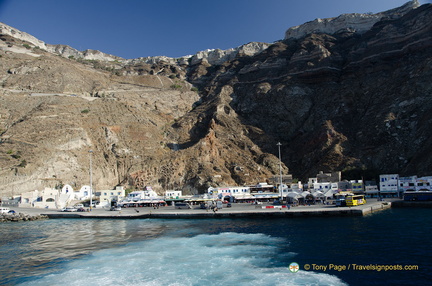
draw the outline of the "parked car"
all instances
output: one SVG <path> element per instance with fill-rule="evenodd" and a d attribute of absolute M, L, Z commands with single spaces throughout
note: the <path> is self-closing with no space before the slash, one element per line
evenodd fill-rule
<path fill-rule="evenodd" d="M 231 203 L 227 203 L 226 207 L 229 207 L 227 208 L 232 207 L 232 204 Z"/>
<path fill-rule="evenodd" d="M 82 207 L 81 207 L 77 209 L 77 212 L 85 212 L 86 210 Z"/>
<path fill-rule="evenodd" d="M 184 203 L 176 202 L 175 204 L 175 208 L 178 209 L 191 209 L 191 207 L 188 203 Z"/>
<path fill-rule="evenodd" d="M 70 207 L 65 207 L 67 208 L 63 208 L 62 211 L 65 212 L 75 212 L 78 210 L 76 208 Z"/>
<path fill-rule="evenodd" d="M 110 209 L 110 211 L 121 211 L 121 207 L 116 206 L 112 206 Z"/>
<path fill-rule="evenodd" d="M 16 211 L 15 210 L 11 210 L 7 213 L 10 214 L 16 214 Z"/>

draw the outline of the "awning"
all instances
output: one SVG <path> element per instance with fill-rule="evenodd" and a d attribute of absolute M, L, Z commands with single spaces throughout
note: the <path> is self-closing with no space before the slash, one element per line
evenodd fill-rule
<path fill-rule="evenodd" d="M 185 199 L 183 198 L 181 199 L 165 199 L 165 201 L 169 201 L 169 202 L 173 201 L 176 202 L 185 201 Z"/>
<path fill-rule="evenodd" d="M 279 198 L 279 196 L 277 195 L 254 195 L 254 198 L 268 199 L 269 198 Z"/>
<path fill-rule="evenodd" d="M 315 191 L 317 192 L 312 193 L 312 196 L 315 198 L 321 198 L 326 196 L 320 191 Z"/>
<path fill-rule="evenodd" d="M 287 197 L 294 199 L 299 199 L 304 197 L 296 192 L 289 192 L 287 195 Z"/>
<path fill-rule="evenodd" d="M 128 202 L 126 201 L 118 203 L 119 204 L 125 205 L 126 204 L 142 204 L 159 203 L 165 203 L 165 201 L 163 200 L 140 200 L 142 201 L 138 201 Z"/>

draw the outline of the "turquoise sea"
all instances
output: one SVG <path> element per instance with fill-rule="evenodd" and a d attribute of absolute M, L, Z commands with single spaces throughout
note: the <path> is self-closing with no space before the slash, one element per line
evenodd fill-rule
<path fill-rule="evenodd" d="M 428 285 L 432 279 L 432 253 L 431 249 L 432 235 L 432 209 L 403 208 L 386 210 L 363 217 L 289 218 L 169 220 L 158 219 L 112 220 L 82 219 L 56 219 L 41 221 L 0 224 L 0 285 L 205 285 Z M 294 262 L 299 265 L 299 272 L 291 272 L 289 265 Z"/>

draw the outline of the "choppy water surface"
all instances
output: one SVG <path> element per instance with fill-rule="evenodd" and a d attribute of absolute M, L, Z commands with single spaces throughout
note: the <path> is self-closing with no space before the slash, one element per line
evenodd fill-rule
<path fill-rule="evenodd" d="M 364 217 L 348 218 L 249 219 L 183 220 L 120 220 L 64 219 L 18 223 L 0 224 L 0 285 L 79 285 L 91 283 L 91 285 L 343 285 L 428 284 L 431 278 L 432 255 L 428 248 L 432 235 L 432 209 L 402 209 L 387 211 Z M 328 265 L 367 264 L 414 264 L 420 266 L 418 271 L 356 271 L 304 270 L 304 264 Z M 301 270 L 296 273 L 290 272 L 288 267 L 291 262 L 298 262 Z"/>

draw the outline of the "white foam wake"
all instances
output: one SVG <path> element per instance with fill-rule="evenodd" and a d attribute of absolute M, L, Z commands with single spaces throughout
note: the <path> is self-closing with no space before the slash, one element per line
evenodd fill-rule
<path fill-rule="evenodd" d="M 22 285 L 161 285 L 345 285 L 341 280 L 332 275 L 302 271 L 291 273 L 288 268 L 289 263 L 294 260 L 295 253 L 281 253 L 282 246 L 287 243 L 285 240 L 261 234 L 222 233 L 213 235 L 204 234 L 191 237 L 163 237 L 130 244 L 117 248 L 98 251 L 82 259 L 74 260 L 66 265 L 61 273 L 52 274 L 33 281 L 26 282 Z"/>

